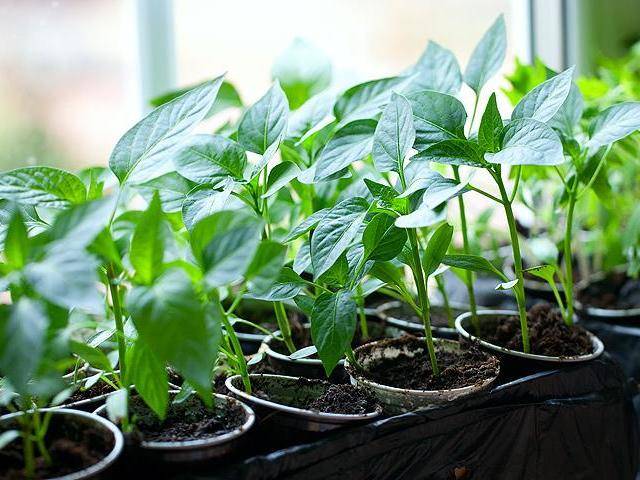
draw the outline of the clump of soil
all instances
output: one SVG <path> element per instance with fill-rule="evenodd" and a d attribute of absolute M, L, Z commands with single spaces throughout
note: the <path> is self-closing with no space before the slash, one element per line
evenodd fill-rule
<path fill-rule="evenodd" d="M 182 402 L 170 404 L 168 413 L 164 420 L 159 419 L 144 403 L 139 397 L 133 397 L 130 406 L 136 425 L 143 441 L 170 442 L 204 439 L 216 437 L 232 431 L 242 426 L 245 420 L 245 412 L 241 407 L 235 404 L 229 404 L 216 399 L 214 406 L 210 408 L 203 404 L 199 398 L 192 396 Z"/>
<path fill-rule="evenodd" d="M 419 390 L 437 390 L 458 388 L 480 384 L 496 376 L 499 371 L 499 363 L 496 358 L 483 352 L 476 345 L 470 344 L 467 348 L 459 350 L 452 350 L 436 344 L 436 356 L 440 372 L 438 376 L 434 377 L 425 341 L 410 335 L 406 335 L 397 339 L 392 339 L 381 342 L 376 348 L 393 347 L 401 350 L 396 358 L 386 358 L 373 362 L 360 371 L 366 378 L 380 384 L 400 388 Z M 360 361 L 369 349 L 357 352 Z"/>
<path fill-rule="evenodd" d="M 591 341 L 586 331 L 579 325 L 569 326 L 565 324 L 560 311 L 547 303 L 538 303 L 527 312 L 531 353 L 541 355 L 561 357 L 571 357 L 581 355 L 590 354 L 593 350 Z M 480 337 L 489 342 L 513 350 L 523 351 L 519 317 L 515 316 L 498 316 L 492 319 L 483 320 L 481 326 Z"/>
<path fill-rule="evenodd" d="M 267 377 L 252 378 L 252 394 L 263 399 L 297 408 L 327 413 L 360 415 L 373 412 L 377 409 L 377 404 L 371 395 L 362 388 L 346 384 L 332 384 L 323 380 L 308 379 L 301 377 L 297 379 L 295 383 L 282 384 Z"/>
<path fill-rule="evenodd" d="M 387 316 L 417 324 L 422 326 L 422 321 L 411 307 L 405 303 L 400 303 L 397 307 L 393 307 L 385 310 Z M 445 308 L 441 306 L 437 306 L 431 305 L 430 310 L 430 319 L 432 327 L 449 328 L 453 328 L 449 323 L 449 319 Z M 459 315 L 465 312 L 456 309 L 452 309 L 452 315 L 453 321 Z"/>
<path fill-rule="evenodd" d="M 51 478 L 70 474 L 89 467 L 99 462 L 110 452 L 114 445 L 114 438 L 102 428 L 72 420 L 67 416 L 53 415 L 45 441 L 52 461 L 49 466 L 43 457 L 36 457 L 36 478 Z M 0 451 L 0 479 L 5 480 L 21 479 L 26 478 L 23 471 L 22 440 L 16 439 Z"/>
<path fill-rule="evenodd" d="M 609 309 L 627 309 L 640 307 L 640 279 L 634 279 L 629 277 L 623 272 L 614 272 L 607 275 L 604 279 L 591 283 L 578 293 L 578 300 L 584 305 L 598 308 Z"/>
<path fill-rule="evenodd" d="M 114 391 L 113 387 L 103 381 L 99 381 L 87 389 L 79 388 L 67 399 L 65 403 L 69 403 L 76 402 L 84 400 L 88 400 L 99 396 L 108 394 Z"/>

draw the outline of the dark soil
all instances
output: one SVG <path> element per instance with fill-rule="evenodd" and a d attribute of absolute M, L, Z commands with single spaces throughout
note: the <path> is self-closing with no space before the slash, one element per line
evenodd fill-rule
<path fill-rule="evenodd" d="M 99 396 L 108 394 L 114 391 L 113 387 L 105 382 L 99 380 L 96 384 L 92 385 L 90 388 L 86 389 L 79 388 L 67 399 L 65 403 L 69 403 L 76 402 L 84 400 L 88 400 Z"/>
<path fill-rule="evenodd" d="M 386 359 L 368 366 L 366 372 L 362 372 L 366 378 L 380 384 L 400 388 L 420 390 L 435 390 L 459 388 L 483 383 L 487 380 L 495 377 L 499 370 L 499 363 L 496 358 L 483 352 L 476 345 L 470 345 L 465 349 L 453 352 L 436 345 L 436 356 L 440 370 L 440 374 L 434 378 L 425 341 L 410 335 L 406 335 L 397 339 L 382 341 L 382 346 L 387 342 L 395 346 L 406 346 L 409 351 L 415 352 L 414 357 L 402 353 L 394 359 Z M 361 358 L 366 351 L 356 353 Z"/>
<path fill-rule="evenodd" d="M 402 320 L 422 325 L 422 321 L 411 307 L 405 303 L 401 303 L 398 307 L 386 309 L 386 314 L 399 320 Z M 441 306 L 436 306 L 432 305 L 430 308 L 430 318 L 432 327 L 453 328 L 449 324 L 447 313 L 445 308 Z M 456 309 L 452 309 L 452 315 L 453 321 L 459 315 L 465 312 Z"/>
<path fill-rule="evenodd" d="M 306 379 L 301 377 L 292 385 L 283 386 L 275 383 L 270 378 L 256 378 L 252 380 L 253 395 L 263 399 L 298 408 L 328 413 L 361 415 L 375 411 L 377 407 L 376 402 L 366 390 L 352 385 L 342 384 L 334 384 L 321 380 Z"/>
<path fill-rule="evenodd" d="M 144 441 L 170 442 L 205 439 L 219 436 L 239 428 L 245 421 L 245 412 L 240 406 L 227 404 L 217 400 L 212 408 L 208 408 L 196 396 L 192 396 L 180 404 L 170 404 L 169 410 L 165 419 L 161 420 L 137 397 L 133 397 L 131 404 L 131 410 L 135 419 L 136 427 Z"/>
<path fill-rule="evenodd" d="M 547 303 L 539 303 L 530 309 L 527 314 L 531 351 L 534 354 L 561 357 L 570 357 L 592 353 L 592 344 L 587 332 L 579 325 L 568 326 L 564 322 L 560 311 Z M 482 320 L 480 337 L 488 342 L 514 350 L 522 351 L 522 339 L 519 318 L 515 316 L 501 316 L 491 319 Z"/>
<path fill-rule="evenodd" d="M 279 329 L 272 306 L 268 305 L 269 308 L 243 308 L 242 304 L 234 313 L 240 318 L 251 322 L 261 326 L 269 331 L 273 332 Z M 263 335 L 265 333 L 249 325 L 237 322 L 234 326 L 235 331 L 239 333 L 246 333 Z M 287 310 L 287 314 L 289 321 L 293 328 L 303 323 L 303 315 L 297 311 L 291 310 Z"/>
<path fill-rule="evenodd" d="M 77 472 L 101 461 L 113 449 L 113 439 L 104 429 L 69 420 L 66 415 L 64 422 L 59 416 L 53 415 L 46 437 L 46 444 L 52 460 L 51 465 L 47 465 L 43 457 L 36 457 L 36 478 L 49 478 L 61 476 Z M 5 480 L 21 479 L 26 478 L 23 471 L 22 440 L 16 439 L 0 451 L 0 479 Z"/>
<path fill-rule="evenodd" d="M 630 278 L 623 272 L 609 273 L 604 279 L 599 281 L 590 283 L 587 287 L 579 292 L 577 296 L 579 301 L 584 305 L 598 308 L 609 309 L 627 309 L 640 307 L 640 279 L 634 279 Z"/>

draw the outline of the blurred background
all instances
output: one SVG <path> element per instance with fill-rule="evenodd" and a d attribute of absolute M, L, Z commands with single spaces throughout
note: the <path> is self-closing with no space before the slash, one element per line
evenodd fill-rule
<path fill-rule="evenodd" d="M 297 37 L 306 39 L 331 61 L 334 87 L 338 89 L 368 79 L 398 74 L 418 59 L 429 38 L 452 50 L 463 67 L 478 40 L 500 12 L 506 16 L 509 46 L 503 73 L 512 73 L 516 57 L 527 63 L 537 56 L 557 70 L 576 63 L 581 74 L 594 73 L 601 58 L 623 56 L 640 37 L 640 0 L 373 0 L 324 0 L 320 1 L 268 0 L 54 0 L 0 0 L 0 170 L 39 163 L 74 169 L 90 165 L 105 164 L 116 140 L 149 108 L 149 99 L 175 88 L 193 84 L 226 71 L 246 105 L 256 100 L 269 87 L 273 62 Z"/>

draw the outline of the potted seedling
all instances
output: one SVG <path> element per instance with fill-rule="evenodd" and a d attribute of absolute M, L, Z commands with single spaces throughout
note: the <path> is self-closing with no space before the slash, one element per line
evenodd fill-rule
<path fill-rule="evenodd" d="M 83 249 L 80 238 L 74 246 L 68 239 L 64 230 L 59 229 L 61 221 L 59 216 L 50 231 L 29 235 L 22 207 L 14 203 L 4 239 L 2 271 L 3 288 L 11 294 L 11 303 L 0 307 L 0 374 L 4 379 L 2 390 L 3 407 L 12 413 L 0 416 L 0 476 L 10 478 L 47 478 L 71 475 L 75 478 L 91 478 L 110 469 L 120 454 L 124 443 L 122 435 L 111 423 L 95 415 L 75 410 L 54 408 L 64 402 L 72 392 L 62 374 L 73 363 L 69 353 L 69 308 L 93 310 L 100 307 L 96 285 L 97 280 L 95 259 Z M 42 192 L 34 188 L 22 191 L 22 199 L 27 203 L 42 197 Z M 60 282 L 73 286 L 75 292 L 63 291 L 57 286 Z"/>

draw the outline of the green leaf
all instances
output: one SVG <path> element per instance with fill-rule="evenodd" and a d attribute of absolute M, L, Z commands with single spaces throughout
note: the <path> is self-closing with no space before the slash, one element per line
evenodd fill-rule
<path fill-rule="evenodd" d="M 186 274 L 181 269 L 171 269 L 164 272 L 153 285 L 134 287 L 126 296 L 126 305 L 138 333 L 139 338 L 143 340 L 159 360 L 167 362 L 180 373 L 195 387 L 203 392 L 210 391 L 213 366 L 217 352 L 214 341 L 205 319 L 205 312 L 198 295 Z"/>
<path fill-rule="evenodd" d="M 631 134 L 640 128 L 640 102 L 623 102 L 607 108 L 598 114 L 589 127 L 589 134 L 590 138 L 587 143 L 587 147 L 591 153 L 595 153 L 595 151 L 603 146 L 609 145 Z"/>
<path fill-rule="evenodd" d="M 417 161 L 413 160 L 409 165 L 406 172 L 411 179 L 410 183 L 405 191 L 398 197 L 405 198 L 419 192 L 423 192 L 422 203 L 428 208 L 433 209 L 464 191 L 467 183 L 460 183 L 444 177 L 436 171 L 430 169 L 425 162 Z"/>
<path fill-rule="evenodd" d="M 418 228 L 429 227 L 441 222 L 446 218 L 445 210 L 443 209 L 439 211 L 429 207 L 426 203 L 423 202 L 411 212 L 405 215 L 399 216 L 395 221 L 395 225 L 400 228 Z"/>
<path fill-rule="evenodd" d="M 524 96 L 515 107 L 511 116 L 511 120 L 530 118 L 542 122 L 546 122 L 552 119 L 561 108 L 570 92 L 574 67 L 570 68 L 538 85 Z"/>
<path fill-rule="evenodd" d="M 0 333 L 0 372 L 9 379 L 13 387 L 19 392 L 25 392 L 27 384 L 35 373 L 41 361 L 45 347 L 45 335 L 49 322 L 44 308 L 40 303 L 24 296 L 14 304 L 10 311 L 3 308 L 0 312 L 0 325 L 2 329 Z"/>
<path fill-rule="evenodd" d="M 171 154 L 173 149 L 196 124 L 203 120 L 213 105 L 222 81 L 222 76 L 209 81 L 158 107 L 123 135 L 116 145 L 109 159 L 110 168 L 122 185 L 128 181 L 139 183 L 171 171 Z"/>
<path fill-rule="evenodd" d="M 433 41 L 429 41 L 425 50 L 413 69 L 415 76 L 411 79 L 410 91 L 431 90 L 452 95 L 457 95 L 460 90 L 462 83 L 462 77 L 458 63 L 452 52 Z"/>
<path fill-rule="evenodd" d="M 268 301 L 284 301 L 295 297 L 301 293 L 306 284 L 302 278 L 289 267 L 283 267 L 278 277 L 268 290 L 260 294 L 252 293 L 254 292 L 244 295 L 249 298 L 253 298 Z"/>
<path fill-rule="evenodd" d="M 0 174 L 0 198 L 13 201 L 22 204 L 53 208 L 66 208 L 73 204 L 78 204 L 84 202 L 86 195 L 86 190 L 81 180 L 76 176 L 66 171 L 50 167 L 39 166 L 14 169 Z"/>
<path fill-rule="evenodd" d="M 247 157 L 245 152 L 239 144 L 230 139 L 220 135 L 201 134 L 192 136 L 184 142 L 180 148 L 175 152 L 174 161 L 177 172 L 182 176 L 198 184 L 204 184 L 217 185 L 229 178 L 239 181 L 243 181 L 243 176 L 247 163 Z"/>
<path fill-rule="evenodd" d="M 409 94 L 407 98 L 411 105 L 416 133 L 414 149 L 422 150 L 433 144 L 447 139 L 464 138 L 464 128 L 467 116 L 464 105 L 453 96 L 433 91 L 423 91 Z"/>
<path fill-rule="evenodd" d="M 238 199 L 230 194 L 232 193 L 232 187 L 226 187 L 221 190 L 207 185 L 196 187 L 196 188 L 187 194 L 182 206 L 182 212 L 183 222 L 186 228 L 190 231 L 193 229 L 194 225 L 204 218 L 209 216 L 216 212 L 224 210 L 235 210 L 241 208 L 244 204 Z"/>
<path fill-rule="evenodd" d="M 150 202 L 155 192 L 159 192 L 162 207 L 165 212 L 177 212 L 181 210 L 184 201 L 187 195 L 196 185 L 196 184 L 175 172 L 171 172 L 138 185 L 137 189 L 146 200 Z"/>
<path fill-rule="evenodd" d="M 238 126 L 238 142 L 247 150 L 265 156 L 275 150 L 286 130 L 289 107 L 286 96 L 277 80 L 266 94 L 253 105 L 247 109 Z"/>
<path fill-rule="evenodd" d="M 7 263 L 15 269 L 20 269 L 26 264 L 29 251 L 28 237 L 26 225 L 25 225 L 20 211 L 16 209 L 10 219 L 6 234 L 4 249 L 4 256 Z"/>
<path fill-rule="evenodd" d="M 331 113 L 335 98 L 334 94 L 328 92 L 324 92 L 316 95 L 308 100 L 299 108 L 291 112 L 287 128 L 287 138 L 297 139 L 300 140 L 316 127 Z"/>
<path fill-rule="evenodd" d="M 329 210 L 328 208 L 324 208 L 315 212 L 309 216 L 291 230 L 285 238 L 284 241 L 286 243 L 298 238 L 316 227 Z"/>
<path fill-rule="evenodd" d="M 268 198 L 276 194 L 281 189 L 287 185 L 293 179 L 297 177 L 300 172 L 300 170 L 297 165 L 292 162 L 286 161 L 273 167 L 273 168 L 269 173 L 266 192 L 260 198 Z"/>
<path fill-rule="evenodd" d="M 453 233 L 453 227 L 447 223 L 444 223 L 433 233 L 428 242 L 422 258 L 422 262 L 425 274 L 427 277 L 436 271 L 436 270 L 442 262 L 450 245 Z"/>
<path fill-rule="evenodd" d="M 212 288 L 232 283 L 242 278 L 250 263 L 259 244 L 262 227 L 262 222 L 253 216 L 241 211 L 228 211 L 224 210 L 213 214 L 197 223 L 193 228 L 191 238 L 193 252 L 206 271 L 205 279 L 208 286 Z"/>
<path fill-rule="evenodd" d="M 478 142 L 481 148 L 489 152 L 497 152 L 501 146 L 501 135 L 503 127 L 503 121 L 498 108 L 495 93 L 492 93 L 489 99 L 481 120 L 480 126 L 478 132 Z"/>
<path fill-rule="evenodd" d="M 508 280 L 502 271 L 500 270 L 485 258 L 480 256 L 468 254 L 457 254 L 453 255 L 446 255 L 441 262 L 451 267 L 478 272 L 486 272 L 495 274 L 504 281 Z"/>
<path fill-rule="evenodd" d="M 229 82 L 225 80 L 221 84 L 214 103 L 205 118 L 207 118 L 228 108 L 237 108 L 243 106 L 242 101 L 235 87 Z M 149 102 L 152 107 L 157 107 L 166 103 L 201 85 L 202 84 L 198 84 L 172 91 L 154 98 Z"/>
<path fill-rule="evenodd" d="M 331 81 L 332 69 L 330 60 L 322 51 L 303 39 L 296 38 L 276 60 L 272 69 L 272 76 L 279 81 L 289 101 L 291 109 L 297 109 L 313 95 L 320 92 L 328 87 Z"/>
<path fill-rule="evenodd" d="M 279 276 L 284 263 L 287 247 L 277 242 L 270 240 L 263 240 L 258 247 L 256 252 L 247 269 L 245 277 L 249 291 L 258 295 L 267 293 Z"/>
<path fill-rule="evenodd" d="M 165 365 L 146 344 L 143 340 L 139 339 L 127 350 L 127 361 L 128 371 L 130 375 L 130 383 L 134 384 L 137 392 L 145 402 L 156 414 L 160 419 L 164 419 L 166 415 L 169 399 L 168 388 L 168 375 Z"/>
<path fill-rule="evenodd" d="M 368 209 L 368 203 L 364 198 L 354 197 L 342 201 L 326 213 L 319 223 L 311 240 L 311 257 L 314 273 L 314 278 L 318 278 L 331 267 L 353 242 L 358 234 Z"/>
<path fill-rule="evenodd" d="M 354 121 L 345 125 L 337 131 L 321 152 L 316 164 L 314 180 L 319 181 L 327 179 L 332 175 L 339 172 L 353 163 L 362 159 L 367 155 L 371 153 L 373 142 L 373 136 L 376 129 L 376 121 L 367 119 L 363 119 Z"/>
<path fill-rule="evenodd" d="M 394 93 L 391 97 L 391 101 L 384 110 L 375 130 L 372 154 L 377 171 L 384 172 L 392 171 L 399 172 L 404 164 L 404 159 L 414 142 L 416 135 L 411 107 L 407 99 L 400 95 Z"/>
<path fill-rule="evenodd" d="M 500 15 L 485 34 L 477 45 L 472 53 L 464 73 L 464 81 L 469 86 L 478 94 L 484 85 L 500 68 L 504 60 L 506 52 L 506 29 L 503 15 Z"/>
<path fill-rule="evenodd" d="M 402 268 L 399 267 L 390 262 L 375 262 L 369 272 L 369 274 L 385 283 L 396 287 L 402 290 L 406 290 Z"/>
<path fill-rule="evenodd" d="M 312 268 L 310 269 L 311 264 L 310 245 L 310 240 L 307 238 L 299 248 L 296 254 L 292 267 L 296 273 L 301 275 L 303 272 L 308 271 L 312 272 Z"/>
<path fill-rule="evenodd" d="M 113 370 L 111 363 L 103 351 L 97 348 L 88 345 L 84 343 L 73 340 L 71 340 L 70 345 L 71 351 L 76 355 L 88 363 L 93 367 L 108 372 L 114 371 Z"/>
<path fill-rule="evenodd" d="M 313 343 L 316 347 L 326 373 L 328 377 L 343 356 L 350 344 L 356 329 L 356 311 L 357 307 L 351 292 L 347 290 L 342 290 L 335 293 L 323 293 L 316 299 L 311 316 L 311 332 Z"/>
<path fill-rule="evenodd" d="M 362 241 L 364 246 L 364 254 L 366 258 L 370 260 L 385 261 L 395 258 L 402 250 L 407 238 L 406 230 L 398 228 L 394 225 L 395 217 L 382 213 L 374 216 L 364 229 Z"/>
<path fill-rule="evenodd" d="M 491 163 L 513 165 L 558 165 L 565 162 L 561 141 L 555 132 L 549 127 L 543 123 L 532 119 L 519 119 L 510 123 L 504 128 L 502 148 L 498 153 L 485 153 L 485 160 Z"/>
<path fill-rule="evenodd" d="M 91 313 L 99 314 L 104 312 L 104 301 L 97 289 L 99 281 L 97 274 L 98 263 L 94 257 L 81 250 L 58 248 L 52 251 L 41 261 L 28 264 L 24 269 L 25 277 L 33 289 L 53 304 L 70 309 L 78 308 Z"/>
<path fill-rule="evenodd" d="M 381 110 L 389 101 L 393 90 L 399 90 L 402 85 L 407 82 L 407 78 L 403 77 L 391 77 L 366 82 L 354 86 L 345 91 L 338 99 L 334 106 L 334 115 L 341 125 L 351 122 L 358 119 L 368 119 L 375 118 Z"/>
<path fill-rule="evenodd" d="M 141 217 L 135 230 L 131 241 L 130 256 L 131 263 L 135 270 L 138 282 L 147 285 L 152 283 L 162 270 L 163 264 L 165 246 L 164 242 L 163 215 L 158 193 L 156 192 L 153 196 L 152 200 L 147 209 Z"/>
<path fill-rule="evenodd" d="M 555 276 L 557 271 L 557 267 L 553 265 L 541 265 L 539 266 L 531 267 L 524 270 L 524 272 L 537 277 L 545 280 L 550 284 L 555 284 Z"/>
<path fill-rule="evenodd" d="M 363 178 L 364 182 L 371 195 L 378 201 L 380 206 L 397 210 L 399 210 L 403 208 L 406 202 L 401 200 L 396 200 L 400 195 L 398 191 L 387 185 L 373 181 L 367 178 Z"/>
<path fill-rule="evenodd" d="M 583 97 L 575 83 L 572 83 L 569 93 L 566 100 L 551 120 L 547 122 L 549 126 L 561 132 L 568 138 L 573 138 L 575 129 L 582 117 L 584 109 L 584 101 Z"/>
<path fill-rule="evenodd" d="M 452 165 L 464 165 L 483 168 L 487 165 L 482 156 L 483 152 L 481 148 L 476 144 L 468 140 L 460 139 L 447 139 L 430 146 L 413 157 L 412 160 L 432 161 L 433 162 Z"/>

